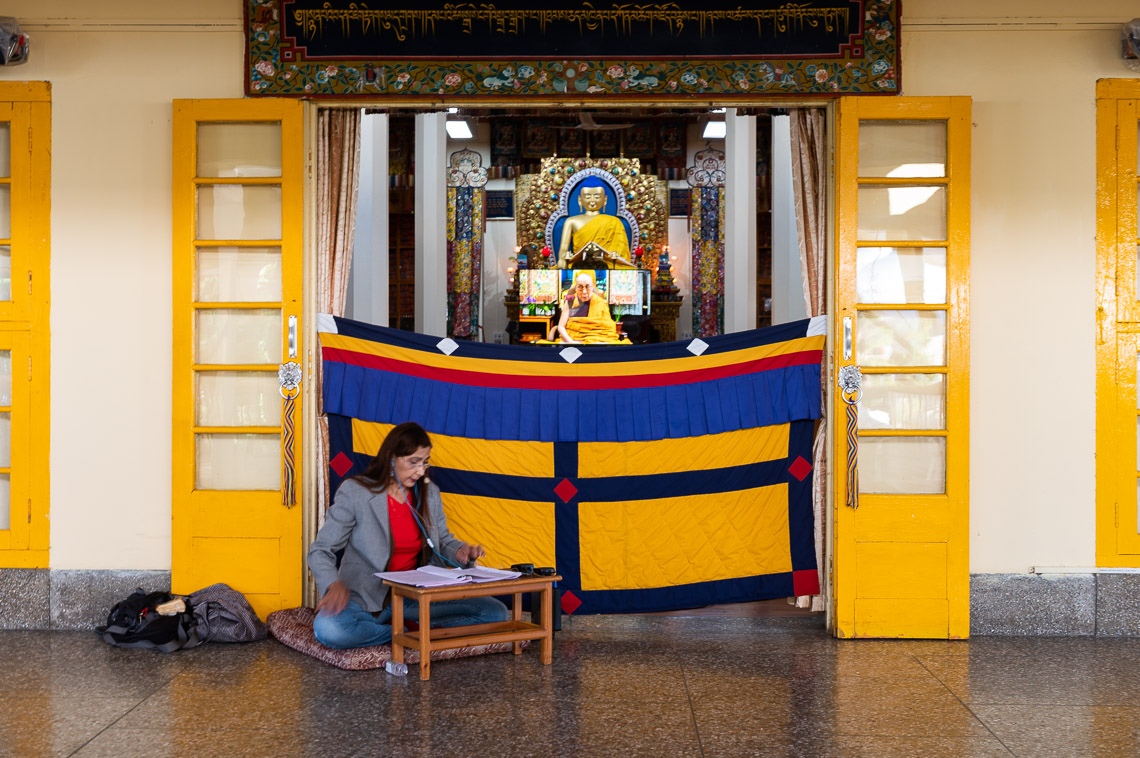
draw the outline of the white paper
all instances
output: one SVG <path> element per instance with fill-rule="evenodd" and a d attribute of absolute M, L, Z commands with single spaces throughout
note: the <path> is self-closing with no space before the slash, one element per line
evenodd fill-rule
<path fill-rule="evenodd" d="M 444 568 L 431 565 L 427 565 L 414 570 L 393 572 L 379 572 L 374 575 L 380 578 L 402 584 L 420 587 L 432 587 L 506 580 L 521 577 L 519 572 L 477 566 L 469 568 Z"/>

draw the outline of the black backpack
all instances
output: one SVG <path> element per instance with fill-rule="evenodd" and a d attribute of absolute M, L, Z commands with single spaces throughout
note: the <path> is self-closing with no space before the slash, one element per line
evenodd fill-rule
<path fill-rule="evenodd" d="M 106 625 L 95 627 L 97 631 L 108 644 L 128 648 L 148 648 L 166 652 L 193 647 L 203 642 L 196 630 L 196 619 L 189 604 L 185 604 L 182 611 L 167 615 L 160 614 L 156 608 L 177 598 L 169 593 L 161 591 L 148 593 L 139 588 L 127 598 L 115 604 L 109 613 Z"/>

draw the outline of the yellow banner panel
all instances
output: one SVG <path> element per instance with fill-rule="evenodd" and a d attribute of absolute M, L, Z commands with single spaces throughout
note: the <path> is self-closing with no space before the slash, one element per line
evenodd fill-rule
<path fill-rule="evenodd" d="M 555 550 L 554 507 L 552 503 L 543 503 L 451 494 L 444 494 L 443 499 L 449 527 L 453 534 L 465 541 L 483 545 L 488 554 L 479 563 L 491 567 L 506 568 L 515 563 L 532 563 L 537 566 L 555 566 Z"/>
<path fill-rule="evenodd" d="M 702 471 L 780 459 L 787 456 L 790 426 L 786 423 L 699 437 L 629 442 L 588 442 L 579 444 L 579 469 L 592 477 L 631 476 L 690 471 Z"/>
<path fill-rule="evenodd" d="M 579 534 L 582 590 L 645 589 L 792 571 L 786 484 L 733 492 L 618 503 L 580 503 L 579 508 Z"/>
<path fill-rule="evenodd" d="M 554 456 L 552 443 L 531 441 L 487 440 L 431 434 L 432 445 L 431 464 L 436 467 L 492 474 L 517 475 L 521 464 L 529 477 L 553 477 Z M 352 418 L 353 446 L 356 452 L 374 456 L 393 425 L 389 424 L 367 422 Z"/>

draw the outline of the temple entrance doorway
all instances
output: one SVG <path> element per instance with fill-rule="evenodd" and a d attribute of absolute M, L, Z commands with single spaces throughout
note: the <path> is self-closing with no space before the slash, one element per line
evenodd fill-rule
<path fill-rule="evenodd" d="M 834 282 L 837 288 L 819 299 L 832 314 L 829 376 L 824 386 L 831 402 L 825 425 L 832 466 L 824 469 L 832 519 L 821 555 L 830 626 L 839 637 L 962 637 L 968 635 L 968 360 L 969 178 L 968 99 L 854 98 L 843 99 L 824 156 L 837 156 L 837 165 L 823 165 L 814 198 L 821 200 L 834 185 L 835 213 L 825 210 L 816 217 L 835 239 L 823 243 L 816 274 L 820 283 Z M 780 305 L 797 301 L 804 282 L 798 260 L 779 255 L 781 233 L 804 218 L 790 209 L 781 212 L 776 143 L 782 113 L 754 111 L 756 127 L 734 137 L 754 140 L 755 192 L 730 192 L 726 202 L 738 219 L 755 217 L 741 243 L 726 246 L 726 255 L 749 259 L 744 281 L 751 290 L 745 308 L 757 326 L 780 322 Z M 509 341 L 500 304 L 518 270 L 517 206 L 487 221 L 486 245 L 504 251 L 497 257 L 484 255 L 481 340 Z M 488 188 L 509 189 L 511 178 L 494 173 L 497 160 L 522 164 L 535 144 L 556 148 L 562 131 L 527 130 L 526 123 L 548 113 L 490 113 L 474 132 L 487 144 Z M 687 217 L 674 217 L 673 192 L 681 178 L 665 170 L 670 209 L 668 238 L 675 278 L 685 302 L 677 319 L 677 337 L 693 336 L 696 267 L 691 265 L 695 224 L 706 221 L 690 202 Z M 684 180 L 701 170 L 696 152 L 728 143 L 702 138 L 711 113 L 691 111 L 671 114 L 693 145 L 686 152 Z M 587 123 L 616 125 L 622 133 L 641 111 L 596 112 Z M 862 369 L 867 383 L 836 390 L 843 369 Z M 493 133 L 506 134 L 501 153 L 491 156 Z M 726 295 L 726 309 L 741 305 L 738 288 Z M 854 436 L 840 433 L 854 409 Z M 725 277 L 725 290 L 740 284 L 740 277 Z M 509 119 L 492 133 L 491 117 Z M 924 566 L 922 571 L 900 572 L 902 566 Z"/>
<path fill-rule="evenodd" d="M 547 110 L 463 110 L 447 118 L 467 120 L 473 139 L 446 141 L 448 192 L 471 181 L 484 191 L 481 237 L 469 244 L 479 245 L 479 292 L 462 310 L 455 307 L 454 290 L 439 295 L 448 298 L 448 336 L 491 343 L 525 342 L 526 331 L 516 332 L 522 319 L 543 314 L 521 312 L 519 278 L 557 265 L 561 236 L 556 225 L 548 237 L 543 224 L 558 207 L 557 200 L 548 209 L 539 202 L 565 188 L 565 169 L 582 174 L 635 156 L 637 175 L 651 175 L 664 211 L 661 227 L 662 248 L 633 256 L 634 244 L 625 255 L 644 261 L 646 254 L 664 255 L 675 296 L 671 321 L 649 341 L 677 340 L 726 332 L 724 282 L 704 280 L 705 292 L 696 292 L 701 271 L 693 255 L 710 236 L 718 242 L 722 256 L 736 256 L 736 271 L 749 271 L 750 310 L 743 329 L 779 324 L 806 318 L 805 284 L 799 255 L 792 170 L 790 115 L 784 110 L 758 108 L 735 120 L 749 124 L 749 153 L 742 162 L 750 168 L 746 192 L 731 194 L 724 187 L 729 167 L 724 127 L 726 114 L 702 109 L 626 109 L 556 117 Z M 416 219 L 424 220 L 424 210 L 416 206 L 416 191 L 426 179 L 418 175 L 416 114 L 392 111 L 363 114 L 361 195 L 358 207 L 356 248 L 347 317 L 416 331 Z M 700 608 L 676 613 L 767 616 L 812 613 L 812 598 L 805 596 L 795 606 L 786 599 Z M 743 243 L 726 244 L 728 218 L 743 213 L 750 231 Z M 475 327 L 463 335 L 456 332 L 457 312 Z M 818 596 L 813 604 L 822 625 L 824 604 Z M 546 336 L 553 325 L 547 320 L 534 334 Z M 437 210 L 437 223 L 452 222 Z M 526 250 L 529 234 L 535 234 L 532 249 Z M 825 281 L 826 265 L 815 271 Z M 535 265 L 535 253 L 549 259 Z M 456 240 L 449 236 L 447 243 L 454 252 Z M 827 207 L 820 190 L 819 207 Z M 519 253 L 531 253 L 525 264 Z M 387 267 L 387 278 L 377 272 Z"/>

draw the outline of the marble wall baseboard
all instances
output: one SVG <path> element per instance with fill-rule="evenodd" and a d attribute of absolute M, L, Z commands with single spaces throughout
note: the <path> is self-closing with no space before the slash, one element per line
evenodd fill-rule
<path fill-rule="evenodd" d="M 1067 636 L 1140 637 L 1140 574 L 1091 573 L 1087 574 L 976 574 L 971 576 L 971 636 Z M 87 630 L 104 623 L 111 607 L 139 587 L 151 592 L 170 588 L 169 571 L 121 571 L 21 569 L 0 569 L 0 629 L 26 629 Z"/>
<path fill-rule="evenodd" d="M 971 576 L 971 636 L 1044 636 L 1140 637 L 1140 574 L 1106 572 L 1077 574 L 976 574 Z"/>
<path fill-rule="evenodd" d="M 170 571 L 102 570 L 0 569 L 0 629 L 53 630 L 91 630 L 94 626 L 104 624 L 111 607 L 140 587 L 148 591 L 168 590 L 171 586 Z"/>

